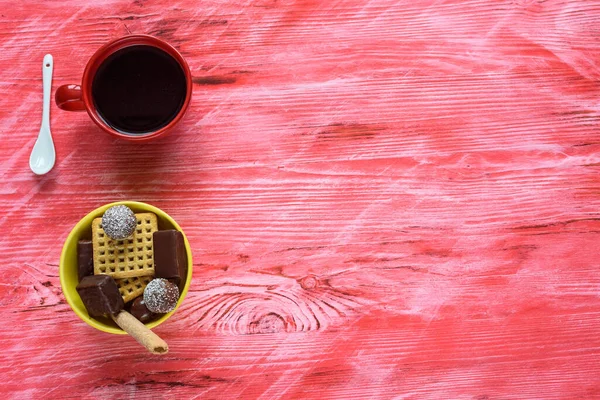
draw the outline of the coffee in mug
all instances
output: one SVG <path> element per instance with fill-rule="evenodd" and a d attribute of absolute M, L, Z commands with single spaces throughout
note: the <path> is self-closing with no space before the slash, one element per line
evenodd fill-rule
<path fill-rule="evenodd" d="M 181 55 L 172 47 L 159 39 L 145 35 L 131 35 L 116 40 L 104 46 L 94 54 L 85 68 L 82 85 L 63 85 L 56 92 L 56 104 L 64 110 L 73 111 L 86 110 L 90 116 L 102 129 L 115 136 L 130 140 L 145 140 L 159 136 L 172 128 L 182 117 L 190 103 L 192 85 L 189 67 Z"/>

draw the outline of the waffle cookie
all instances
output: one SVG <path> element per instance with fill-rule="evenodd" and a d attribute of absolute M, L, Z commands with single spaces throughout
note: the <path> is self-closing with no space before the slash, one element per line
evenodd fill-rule
<path fill-rule="evenodd" d="M 144 290 L 147 285 L 153 278 L 152 276 L 146 276 L 142 277 L 138 277 L 119 279 L 116 280 L 117 285 L 120 293 L 123 299 L 124 303 L 126 303 L 134 299 L 139 296 L 143 295 Z"/>
<path fill-rule="evenodd" d="M 136 213 L 137 226 L 135 231 L 131 237 L 121 240 L 114 240 L 108 237 L 102 229 L 102 218 L 95 218 L 92 223 L 92 233 L 94 268 L 94 275 L 104 274 L 116 279 L 120 279 L 154 275 L 153 250 L 153 232 L 157 231 L 157 219 L 154 213 Z"/>

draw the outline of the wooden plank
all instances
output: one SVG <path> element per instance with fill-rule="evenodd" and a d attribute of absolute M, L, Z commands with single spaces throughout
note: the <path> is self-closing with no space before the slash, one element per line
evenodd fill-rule
<path fill-rule="evenodd" d="M 84 398 L 439 399 L 600 398 L 600 280 L 598 259 L 600 223 L 599 5 L 591 1 L 435 1 L 343 0 L 332 2 L 297 0 L 135 2 L 34 1 L 18 3 L 0 2 L 0 141 L 0 227 L 5 238 L 0 244 L 0 302 L 7 316 L 0 323 L 2 394 L 8 398 Z M 169 212 L 184 228 L 192 245 L 195 259 L 194 281 L 181 311 L 155 330 L 168 341 L 171 352 L 163 358 L 146 355 L 132 339 L 97 332 L 77 319 L 61 295 L 57 264 L 63 241 L 77 220 L 97 206 L 119 199 L 144 200 Z M 142 145 L 120 142 L 100 132 L 84 113 L 50 112 L 58 159 L 55 169 L 45 177 L 35 177 L 26 167 L 41 118 L 41 60 L 47 52 L 55 56 L 54 86 L 79 82 L 86 61 L 100 45 L 129 32 L 153 34 L 175 45 L 189 61 L 194 78 L 193 104 L 178 130 L 164 139 Z"/>

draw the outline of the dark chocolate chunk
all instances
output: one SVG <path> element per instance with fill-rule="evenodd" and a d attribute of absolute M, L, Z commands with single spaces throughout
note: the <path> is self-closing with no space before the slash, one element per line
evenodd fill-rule
<path fill-rule="evenodd" d="M 107 275 L 93 275 L 84 277 L 78 285 L 76 289 L 84 304 L 90 316 L 101 316 L 105 314 L 116 314 L 124 308 L 124 303 L 115 280 L 111 277 Z"/>
<path fill-rule="evenodd" d="M 130 313 L 142 323 L 146 323 L 154 319 L 158 315 L 152 312 L 147 308 L 142 295 L 134 299 L 130 307 Z"/>
<path fill-rule="evenodd" d="M 153 233 L 154 264 L 155 274 L 155 278 L 163 278 L 171 280 L 181 287 L 185 286 L 185 281 L 187 273 L 187 257 L 184 240 L 182 233 L 176 230 L 161 230 Z"/>
<path fill-rule="evenodd" d="M 92 241 L 86 240 L 79 240 L 77 245 L 78 265 L 78 283 L 86 276 L 93 275 L 94 271 L 93 264 L 93 248 Z"/>

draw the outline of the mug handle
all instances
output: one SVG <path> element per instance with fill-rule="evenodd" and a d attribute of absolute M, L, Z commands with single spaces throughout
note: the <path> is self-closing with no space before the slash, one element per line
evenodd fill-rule
<path fill-rule="evenodd" d="M 63 85 L 58 88 L 55 94 L 55 99 L 57 106 L 63 110 L 70 111 L 85 111 L 86 109 L 85 104 L 82 99 L 82 91 L 80 85 L 68 84 L 70 85 Z"/>

